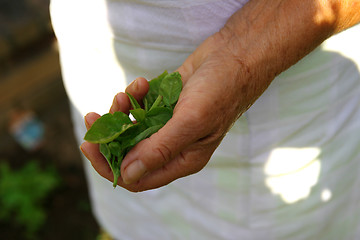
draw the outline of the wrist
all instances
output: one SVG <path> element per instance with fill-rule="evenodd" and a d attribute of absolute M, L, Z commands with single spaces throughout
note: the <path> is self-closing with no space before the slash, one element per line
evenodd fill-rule
<path fill-rule="evenodd" d="M 336 17 L 331 9 L 332 5 L 326 1 L 300 0 L 280 1 L 276 1 L 270 4 L 262 0 L 251 0 L 244 7 L 234 14 L 220 31 L 219 34 L 227 43 L 229 50 L 233 55 L 240 62 L 245 65 L 252 74 L 261 74 L 264 81 L 270 81 L 282 72 L 294 64 L 318 46 L 326 39 L 337 31 L 337 26 Z"/>

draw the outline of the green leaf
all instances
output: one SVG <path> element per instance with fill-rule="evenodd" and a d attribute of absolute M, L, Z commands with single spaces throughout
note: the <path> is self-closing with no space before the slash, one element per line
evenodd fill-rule
<path fill-rule="evenodd" d="M 136 136 L 147 128 L 143 122 L 139 123 L 133 124 L 133 126 L 129 128 L 125 131 L 120 134 L 115 140 L 121 143 L 122 147 L 124 142 L 128 141 Z"/>
<path fill-rule="evenodd" d="M 108 142 L 108 147 L 112 155 L 118 157 L 122 155 L 122 151 L 121 144 L 119 142 L 113 141 L 109 143 Z"/>
<path fill-rule="evenodd" d="M 99 150 L 106 159 L 111 167 L 111 152 L 107 144 L 105 143 L 101 143 L 103 144 L 99 144 Z"/>
<path fill-rule="evenodd" d="M 168 120 L 170 120 L 173 114 L 173 110 L 167 107 L 155 107 L 150 110 L 150 111 L 146 113 L 146 116 L 144 121 L 146 126 L 149 127 L 159 125 L 164 125 L 166 124 Z"/>
<path fill-rule="evenodd" d="M 130 100 L 131 104 L 134 110 L 135 109 L 141 109 L 141 107 L 139 103 L 137 101 L 130 93 L 126 92 L 126 93 L 128 96 Z"/>
<path fill-rule="evenodd" d="M 148 111 L 150 111 L 154 108 L 160 106 L 162 105 L 160 105 L 163 98 L 161 95 L 159 95 L 151 107 Z"/>
<path fill-rule="evenodd" d="M 136 144 L 145 139 L 149 137 L 153 134 L 157 132 L 163 125 L 155 125 L 157 126 L 152 126 L 148 128 L 139 134 L 134 138 L 130 140 L 127 144 L 126 148 L 131 148 L 135 146 Z"/>
<path fill-rule="evenodd" d="M 148 109 L 152 107 L 150 106 L 149 105 L 148 100 L 144 97 L 143 101 L 144 107 L 146 112 L 150 110 Z"/>
<path fill-rule="evenodd" d="M 179 96 L 182 89 L 182 84 L 181 75 L 177 72 L 173 72 L 175 73 L 168 74 L 162 81 L 160 85 L 159 94 L 159 95 L 163 96 L 163 101 L 165 105 L 170 107 L 178 101 Z"/>
<path fill-rule="evenodd" d="M 113 168 L 112 170 L 114 179 L 113 184 L 114 189 L 117 185 L 118 179 L 121 175 L 121 171 L 120 169 L 123 158 L 123 156 L 116 157 L 114 156 L 115 159 L 113 159 L 114 165 L 113 163 Z"/>
<path fill-rule="evenodd" d="M 144 139 L 149 137 L 153 134 L 155 133 L 163 127 L 163 125 L 159 124 L 161 125 L 156 125 L 148 128 L 137 136 L 134 140 L 136 143 L 136 144 L 142 140 L 144 140 Z"/>
<path fill-rule="evenodd" d="M 112 142 L 108 144 L 102 143 L 104 144 L 100 144 L 100 152 L 103 154 L 107 161 L 112 171 L 114 178 L 113 185 L 114 189 L 117 185 L 118 179 L 120 177 L 121 173 L 120 169 L 123 158 L 124 155 L 122 155 L 120 145 L 116 142 Z"/>
<path fill-rule="evenodd" d="M 156 100 L 158 98 L 159 94 L 160 85 L 162 81 L 168 74 L 167 70 L 166 72 L 165 70 L 162 74 L 155 78 L 150 81 L 149 82 L 149 88 L 148 92 L 144 98 L 143 102 L 146 110 L 149 110 Z"/>
<path fill-rule="evenodd" d="M 94 143 L 107 143 L 113 140 L 119 136 L 123 132 L 127 129 L 131 127 L 133 124 L 129 116 L 121 112 L 116 112 L 113 114 L 109 113 L 104 115 L 95 121 L 91 128 L 87 132 L 85 135 L 84 140 Z"/>
<path fill-rule="evenodd" d="M 144 120 L 146 112 L 144 109 L 140 108 L 136 109 L 130 110 L 130 112 L 136 120 L 138 122 L 142 122 Z"/>
<path fill-rule="evenodd" d="M 109 147 L 108 144 L 104 143 L 100 144 L 99 145 L 99 150 L 105 158 L 107 160 L 108 164 L 112 171 L 114 171 L 113 166 L 113 155 L 112 155 Z"/>
<path fill-rule="evenodd" d="M 99 118 L 88 131 L 84 138 L 87 141 L 100 144 L 100 151 L 106 159 L 113 173 L 114 179 L 113 186 L 116 187 L 120 173 L 120 167 L 124 157 L 133 147 L 141 141 L 149 137 L 155 133 L 169 121 L 173 115 L 173 109 L 178 100 L 182 87 L 181 75 L 177 72 L 169 74 L 166 71 L 149 82 L 149 91 L 143 99 L 144 110 L 131 94 L 127 93 L 133 109 L 129 111 L 137 121 L 134 125 L 128 115 L 121 112 L 117 112 L 113 114 L 106 114 Z"/>
<path fill-rule="evenodd" d="M 133 123 L 132 122 L 128 115 L 122 112 L 116 112 L 112 114 L 113 117 L 115 121 L 117 121 L 127 124 Z"/>

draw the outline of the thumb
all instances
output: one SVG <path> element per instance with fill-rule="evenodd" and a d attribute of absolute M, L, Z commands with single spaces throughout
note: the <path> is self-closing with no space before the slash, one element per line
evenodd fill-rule
<path fill-rule="evenodd" d="M 195 129 L 191 126 L 190 122 L 186 116 L 177 111 L 171 119 L 167 123 L 164 127 L 150 137 L 137 144 L 126 156 L 121 166 L 121 175 L 124 183 L 129 184 L 136 182 L 144 175 L 162 167 L 173 159 L 183 150 L 198 139 L 198 134 L 194 134 Z"/>

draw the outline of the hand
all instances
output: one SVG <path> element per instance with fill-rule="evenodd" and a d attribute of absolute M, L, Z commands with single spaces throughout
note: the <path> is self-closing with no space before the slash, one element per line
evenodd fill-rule
<path fill-rule="evenodd" d="M 183 89 L 171 120 L 161 129 L 149 138 L 142 141 L 129 152 L 123 161 L 121 168 L 122 179 L 119 179 L 119 185 L 131 191 L 142 191 L 163 186 L 174 180 L 197 172 L 205 166 L 213 153 L 233 123 L 262 93 L 276 76 L 306 55 L 328 37 L 359 22 L 360 16 L 358 9 L 360 5 L 347 1 L 328 2 L 307 0 L 277 1 L 271 4 L 264 0 L 251 0 L 230 18 L 223 29 L 209 38 L 195 50 L 178 70 L 183 78 Z M 81 148 L 99 174 L 112 181 L 112 173 L 105 160 L 99 152 L 97 146 L 89 143 L 84 143 Z M 126 89 L 139 100 L 146 94 L 148 86 L 144 80 L 140 79 Z M 130 105 L 129 101 L 124 93 L 120 93 L 115 98 L 111 111 L 119 111 L 128 112 Z M 87 115 L 86 120 L 88 127 L 99 116 L 93 113 Z"/>
<path fill-rule="evenodd" d="M 149 138 L 142 141 L 129 152 L 123 161 L 121 168 L 122 179 L 118 180 L 119 185 L 131 191 L 141 191 L 159 187 L 167 184 L 174 180 L 197 172 L 204 167 L 228 130 L 241 113 L 245 111 L 249 104 L 248 100 L 244 101 L 250 90 L 245 81 L 240 81 L 242 67 L 225 46 L 224 38 L 219 33 L 209 38 L 190 56 L 178 70 L 182 76 L 184 86 L 172 118 L 163 128 Z M 111 181 L 113 180 L 112 173 L 105 160 L 98 150 L 98 146 L 90 143 L 84 143 L 81 148 L 99 174 Z M 148 89 L 148 82 L 143 78 L 139 78 L 125 90 L 139 101 L 144 97 Z M 130 108 L 130 103 L 126 94 L 120 92 L 114 99 L 110 112 L 120 111 L 128 113 Z M 85 121 L 88 128 L 100 116 L 92 112 L 86 116 Z"/>

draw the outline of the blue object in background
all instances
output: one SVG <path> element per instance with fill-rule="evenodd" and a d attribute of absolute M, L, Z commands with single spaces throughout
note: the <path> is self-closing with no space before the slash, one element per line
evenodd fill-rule
<path fill-rule="evenodd" d="M 32 151 L 36 150 L 40 148 L 43 142 L 45 133 L 44 125 L 35 115 L 35 114 L 30 111 L 15 111 L 13 114 L 12 119 L 10 123 L 10 131 L 15 140 L 22 146 L 25 150 Z"/>

